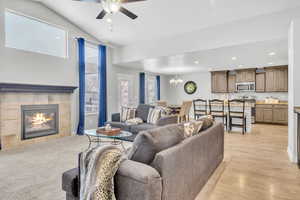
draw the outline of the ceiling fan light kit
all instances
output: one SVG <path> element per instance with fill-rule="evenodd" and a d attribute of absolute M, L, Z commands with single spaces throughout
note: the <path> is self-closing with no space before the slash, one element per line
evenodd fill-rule
<path fill-rule="evenodd" d="M 115 13 L 119 11 L 121 6 L 121 0 L 102 0 L 101 2 L 102 6 L 106 13 L 111 13 L 111 14 Z"/>
<path fill-rule="evenodd" d="M 125 3 L 129 3 L 143 1 L 147 1 L 145 0 L 75 0 L 73 1 L 91 2 L 97 3 L 101 3 L 103 9 L 98 15 L 96 18 L 97 19 L 103 19 L 107 13 L 112 14 L 119 12 L 120 12 L 132 19 L 136 19 L 138 16 L 125 8 L 122 5 Z"/>

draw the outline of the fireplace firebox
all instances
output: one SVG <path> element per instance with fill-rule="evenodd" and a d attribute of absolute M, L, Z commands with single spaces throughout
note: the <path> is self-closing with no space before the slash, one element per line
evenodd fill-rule
<path fill-rule="evenodd" d="M 22 139 L 24 140 L 33 138 L 46 136 L 51 135 L 58 134 L 59 126 L 59 109 L 58 104 L 48 104 L 46 105 L 22 105 L 21 107 L 22 121 L 21 125 L 22 135 Z"/>

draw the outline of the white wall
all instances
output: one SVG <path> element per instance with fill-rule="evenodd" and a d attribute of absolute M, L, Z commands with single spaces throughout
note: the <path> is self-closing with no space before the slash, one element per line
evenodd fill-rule
<path fill-rule="evenodd" d="M 174 76 L 167 76 L 167 81 L 165 81 L 166 86 L 164 87 L 168 88 L 166 94 L 166 100 L 167 100 L 169 104 L 180 104 L 185 100 L 190 100 L 194 99 L 199 98 L 209 99 L 211 96 L 211 77 L 209 72 L 198 72 L 196 73 L 179 76 L 183 80 L 183 84 L 181 84 L 176 87 L 169 84 L 169 80 Z M 186 94 L 184 90 L 184 83 L 187 81 L 194 81 L 197 85 L 197 90 L 194 94 L 190 95 Z"/>
<path fill-rule="evenodd" d="M 86 33 L 56 13 L 47 8 L 40 3 L 26 0 L 0 0 L 0 82 L 36 84 L 61 85 L 72 86 L 78 86 L 78 72 L 77 49 L 77 42 L 72 38 L 77 37 L 83 37 L 89 40 L 97 41 L 96 39 Z M 4 9 L 7 8 L 21 13 L 30 16 L 43 20 L 49 23 L 61 26 L 68 32 L 68 49 L 69 57 L 65 59 L 46 55 L 8 48 L 4 47 L 5 41 L 4 18 Z M 72 129 L 75 133 L 78 119 L 78 90 L 76 93 L 72 95 Z"/>
<path fill-rule="evenodd" d="M 294 111 L 294 106 L 300 106 L 300 76 L 299 78 L 300 70 L 299 66 L 300 64 L 300 18 L 292 22 L 290 27 L 289 36 L 289 119 L 288 142 L 288 153 L 289 157 L 292 162 L 296 162 L 297 160 L 297 117 Z"/>

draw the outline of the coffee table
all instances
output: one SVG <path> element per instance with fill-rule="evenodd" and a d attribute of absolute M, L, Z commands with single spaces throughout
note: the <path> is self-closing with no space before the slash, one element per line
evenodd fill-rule
<path fill-rule="evenodd" d="M 89 144 L 88 149 L 91 147 L 92 143 L 97 143 L 97 145 L 100 145 L 102 143 L 109 143 L 113 145 L 119 145 L 124 149 L 122 150 L 126 150 L 122 139 L 128 137 L 132 135 L 132 133 L 130 132 L 121 130 L 120 134 L 111 136 L 106 135 L 97 133 L 95 128 L 91 130 L 85 130 L 83 134 L 87 136 L 89 140 Z"/>

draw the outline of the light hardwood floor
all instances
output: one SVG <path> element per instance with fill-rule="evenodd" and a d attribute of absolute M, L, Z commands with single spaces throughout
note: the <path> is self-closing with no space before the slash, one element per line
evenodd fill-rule
<path fill-rule="evenodd" d="M 300 171 L 297 166 L 289 162 L 287 154 L 287 126 L 255 125 L 251 134 L 242 135 L 239 133 L 226 134 L 225 139 L 225 160 L 218 168 L 198 196 L 196 200 L 300 200 Z M 65 199 L 65 194 L 61 188 L 61 174 L 65 171 L 74 167 L 77 163 L 77 156 L 79 152 L 87 148 L 87 137 L 73 136 L 51 140 L 41 143 L 26 146 L 16 149 L 4 151 L 0 151 L 0 200 L 61 200 Z"/>
<path fill-rule="evenodd" d="M 242 135 L 238 133 L 225 134 L 225 157 L 224 161 L 218 168 L 207 184 L 200 193 L 196 200 L 300 200 L 300 171 L 295 164 L 289 162 L 287 152 L 287 143 L 288 127 L 275 125 L 255 125 L 251 134 Z"/>

